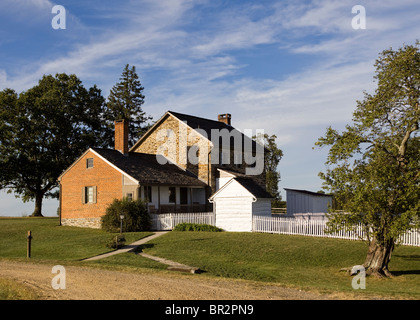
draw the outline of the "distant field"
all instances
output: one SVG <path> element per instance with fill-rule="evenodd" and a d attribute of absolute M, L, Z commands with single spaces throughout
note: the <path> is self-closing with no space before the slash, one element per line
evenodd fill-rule
<path fill-rule="evenodd" d="M 349 294 L 366 297 L 373 296 L 392 298 L 420 299 L 420 248 L 404 246 L 396 247 L 389 267 L 396 277 L 390 279 L 377 279 L 368 277 L 366 281 L 366 290 L 354 290 L 351 285 L 352 278 L 339 270 L 344 267 L 362 264 L 366 254 L 367 246 L 363 242 L 337 239 L 254 233 L 206 232 L 178 232 L 172 231 L 145 244 L 143 248 L 144 252 L 199 268 L 205 271 L 201 276 L 237 278 L 276 283 L 286 286 L 325 293 Z M 122 254 L 93 262 L 81 262 L 82 259 L 109 251 L 105 244 L 115 235 L 99 230 L 58 226 L 58 218 L 0 218 L 0 259 L 11 259 L 26 262 L 26 235 L 28 230 L 32 231 L 33 237 L 32 260 L 41 262 L 62 261 L 76 265 L 103 267 L 110 269 L 124 269 L 137 272 L 147 269 L 156 271 L 166 269 L 166 266 L 131 253 Z M 128 244 L 151 233 L 125 233 Z M 0 282 L 0 298 L 2 289 L 4 283 Z"/>

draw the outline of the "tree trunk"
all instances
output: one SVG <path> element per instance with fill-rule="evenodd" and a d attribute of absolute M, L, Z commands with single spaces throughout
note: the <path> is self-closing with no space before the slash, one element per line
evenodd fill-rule
<path fill-rule="evenodd" d="M 392 276 L 392 275 L 388 268 L 388 264 L 390 261 L 392 252 L 394 248 L 394 241 L 393 239 L 380 243 L 374 238 L 370 243 L 366 259 L 364 265 L 367 275 L 373 275 L 378 277 L 382 277 L 384 276 L 388 277 Z"/>
<path fill-rule="evenodd" d="M 44 193 L 37 193 L 35 199 L 35 207 L 34 211 L 31 216 L 34 217 L 42 217 L 42 200 L 43 202 Z"/>

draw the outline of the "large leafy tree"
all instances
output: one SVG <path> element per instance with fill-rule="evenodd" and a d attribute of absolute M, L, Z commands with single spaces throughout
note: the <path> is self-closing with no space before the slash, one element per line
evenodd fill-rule
<path fill-rule="evenodd" d="M 361 222 L 368 237 L 369 248 L 364 264 L 367 274 L 382 276 L 391 276 L 388 266 L 391 258 L 391 254 L 401 235 L 419 226 L 420 208 L 420 138 L 419 133 L 420 111 L 420 62 L 419 41 L 414 45 L 406 45 L 396 50 L 389 49 L 382 52 L 375 63 L 377 87 L 374 94 L 365 93 L 364 99 L 357 102 L 357 107 L 353 115 L 353 122 L 341 133 L 329 127 L 324 137 L 320 138 L 316 144 L 320 146 L 330 146 L 327 163 L 329 169 L 320 174 L 326 186 L 335 194 L 337 200 L 343 207 L 347 213 L 343 214 L 331 213 L 328 227 L 331 232 L 341 229 L 351 230 Z"/>
<path fill-rule="evenodd" d="M 34 216 L 42 216 L 42 201 L 44 197 L 58 197 L 57 186 L 57 177 L 89 147 L 97 145 L 97 138 L 103 130 L 103 123 L 101 119 L 105 102 L 100 90 L 96 86 L 86 89 L 75 75 L 58 74 L 54 76 L 50 75 L 44 75 L 37 85 L 19 94 L 11 89 L 5 89 L 0 92 L 0 188 L 8 190 L 18 196 L 22 197 L 23 201 L 35 200 Z"/>
<path fill-rule="evenodd" d="M 119 80 L 112 88 L 108 97 L 106 117 L 108 121 L 108 129 L 106 139 L 105 139 L 108 146 L 112 146 L 114 137 L 114 120 L 129 120 L 129 145 L 130 147 L 145 133 L 148 128 L 147 121 L 153 119 L 142 110 L 145 97 L 143 93 L 144 88 L 141 83 L 137 74 L 135 66 L 130 67 L 129 64 L 126 64 Z"/>

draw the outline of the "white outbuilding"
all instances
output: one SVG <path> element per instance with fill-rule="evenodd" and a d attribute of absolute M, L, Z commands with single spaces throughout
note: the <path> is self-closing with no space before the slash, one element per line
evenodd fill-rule
<path fill-rule="evenodd" d="M 323 218 L 332 204 L 332 196 L 321 193 L 303 190 L 284 188 L 286 191 L 287 216 L 294 217 L 305 216 L 309 216 L 313 218 Z"/>
<path fill-rule="evenodd" d="M 213 203 L 213 210 L 215 214 L 215 220 L 216 226 L 226 231 L 252 231 L 252 224 L 254 215 L 271 217 L 271 202 L 272 198 L 270 194 L 256 182 L 250 178 L 241 177 L 232 178 L 225 183 L 210 197 L 209 201 Z"/>

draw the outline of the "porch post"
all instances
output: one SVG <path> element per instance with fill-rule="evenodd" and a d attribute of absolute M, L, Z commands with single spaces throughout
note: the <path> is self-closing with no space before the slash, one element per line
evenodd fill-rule
<path fill-rule="evenodd" d="M 190 186 L 189 191 L 190 195 L 190 199 L 189 204 L 190 212 L 194 212 L 192 195 L 192 189 Z"/>
<path fill-rule="evenodd" d="M 161 213 L 160 197 L 160 185 L 158 185 L 158 212 Z"/>

